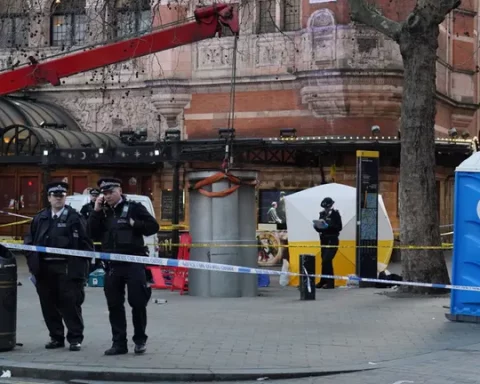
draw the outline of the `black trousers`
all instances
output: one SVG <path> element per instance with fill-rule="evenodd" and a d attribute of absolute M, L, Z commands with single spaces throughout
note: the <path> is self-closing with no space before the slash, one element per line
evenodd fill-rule
<path fill-rule="evenodd" d="M 339 241 L 338 237 L 326 237 L 321 239 L 321 245 L 327 245 L 332 247 L 325 248 L 321 247 L 322 267 L 322 275 L 334 275 L 333 265 L 333 261 L 336 254 L 338 250 Z M 335 281 L 332 279 L 326 279 L 322 277 L 318 285 L 320 287 L 326 286 L 328 288 L 334 288 Z"/>
<path fill-rule="evenodd" d="M 67 333 L 66 338 L 69 343 L 81 343 L 84 338 L 84 325 L 81 306 L 85 300 L 84 283 L 84 279 L 73 280 L 67 277 L 67 265 L 66 261 L 40 261 L 40 271 L 36 279 L 36 288 L 39 296 L 42 313 L 50 335 L 51 339 L 61 342 L 64 342 L 65 337 L 63 321 L 67 329 Z"/>
<path fill-rule="evenodd" d="M 136 344 L 146 343 L 148 337 L 146 334 L 147 316 L 147 312 L 146 308 L 151 296 L 151 288 L 147 286 L 145 267 L 141 264 L 122 262 L 110 263 L 106 268 L 105 285 L 104 289 L 109 311 L 109 316 L 112 332 L 112 336 L 113 345 L 121 347 L 126 347 L 127 343 L 127 328 L 125 306 L 125 287 L 127 287 L 128 295 L 128 302 L 132 309 L 132 320 L 134 329 L 133 342 Z"/>

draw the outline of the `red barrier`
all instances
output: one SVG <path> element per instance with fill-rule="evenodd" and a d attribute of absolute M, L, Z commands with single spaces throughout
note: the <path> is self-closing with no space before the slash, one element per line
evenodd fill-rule
<path fill-rule="evenodd" d="M 185 291 L 188 291 L 188 268 L 179 267 L 174 269 L 175 270 L 171 287 L 171 291 L 179 290 L 181 295 L 183 295 Z M 190 256 L 190 246 L 186 245 L 186 246 L 179 246 L 178 259 L 181 260 L 189 260 Z M 182 233 L 180 236 L 180 244 L 191 244 L 192 240 L 191 236 L 187 233 Z"/>

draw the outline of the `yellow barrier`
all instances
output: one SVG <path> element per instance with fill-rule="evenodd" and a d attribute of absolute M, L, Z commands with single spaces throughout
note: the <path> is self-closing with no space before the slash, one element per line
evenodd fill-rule
<path fill-rule="evenodd" d="M 192 244 L 184 243 L 186 244 L 156 243 L 146 244 L 145 245 L 176 247 L 205 248 L 262 248 L 262 245 L 252 244 L 207 244 L 209 243 L 201 244 L 203 243 Z M 446 243 L 441 246 L 354 246 L 342 245 L 341 248 L 363 248 L 367 249 L 378 248 L 399 249 L 410 250 L 429 250 L 452 249 L 454 245 L 450 243 Z M 275 245 L 276 248 L 312 248 L 312 245 L 282 245 L 278 244 L 280 245 Z M 338 246 L 322 245 L 319 244 L 314 247 L 319 248 L 339 248 Z M 101 245 L 101 243 L 93 243 L 96 245 Z"/>
<path fill-rule="evenodd" d="M 9 223 L 0 225 L 0 228 L 5 227 L 19 225 L 28 223 L 32 220 L 30 219 L 26 220 L 24 220 L 22 221 Z"/>
<path fill-rule="evenodd" d="M 184 225 L 172 225 L 168 226 L 160 226 L 160 229 L 163 230 L 171 230 L 178 229 L 183 230 L 188 229 L 188 227 Z M 29 223 L 29 222 L 34 219 L 27 219 L 22 221 L 9 223 L 0 225 L 0 228 L 5 227 L 11 226 L 24 224 Z"/>
<path fill-rule="evenodd" d="M 168 244 L 168 246 L 175 247 L 205 248 L 262 248 L 262 245 L 252 244 L 211 244 L 207 243 L 203 244 L 202 243 L 190 244 Z M 402 249 L 409 250 L 428 250 L 449 249 L 453 248 L 453 244 L 446 243 L 441 246 L 352 246 L 345 245 L 341 248 L 363 248 L 367 249 L 372 248 L 372 249 L 377 248 Z M 275 245 L 276 248 L 312 248 L 312 245 Z M 339 246 L 323 245 L 318 244 L 317 248 L 337 248 Z M 151 244 L 154 245 L 163 245 L 159 243 L 160 244 Z"/>
<path fill-rule="evenodd" d="M 182 225 L 171 225 L 167 226 L 160 226 L 160 229 L 163 230 L 174 230 L 172 229 L 188 230 L 189 228 L 188 226 Z"/>

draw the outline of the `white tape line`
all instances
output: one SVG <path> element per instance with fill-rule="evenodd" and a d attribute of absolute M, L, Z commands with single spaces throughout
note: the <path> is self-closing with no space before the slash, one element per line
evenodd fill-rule
<path fill-rule="evenodd" d="M 259 275 L 266 274 L 270 275 L 303 276 L 351 281 L 360 281 L 387 284 L 409 286 L 417 286 L 440 289 L 459 290 L 480 292 L 480 287 L 476 286 L 463 286 L 429 283 L 386 280 L 367 278 L 361 278 L 354 276 L 316 275 L 309 275 L 305 274 L 239 266 L 216 263 L 187 260 L 181 260 L 132 255 L 75 250 L 49 247 L 7 243 L 0 243 L 7 248 L 26 251 L 89 258 L 97 258 L 108 261 L 115 261 L 137 263 L 151 265 L 174 267 L 181 267 L 193 269 L 234 273 L 255 274 Z"/>

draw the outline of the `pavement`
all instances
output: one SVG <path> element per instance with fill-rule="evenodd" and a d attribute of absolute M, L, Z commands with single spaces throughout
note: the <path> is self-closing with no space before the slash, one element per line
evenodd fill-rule
<path fill-rule="evenodd" d="M 404 366 L 422 366 L 432 360 L 437 362 L 463 354 L 478 358 L 480 351 L 480 325 L 450 322 L 444 318 L 449 302 L 449 297 L 415 297 L 391 298 L 378 289 L 342 289 L 317 291 L 317 299 L 313 301 L 299 301 L 299 290 L 291 287 L 282 288 L 274 278 L 270 287 L 261 289 L 258 298 L 212 299 L 182 296 L 177 292 L 154 290 L 153 298 L 168 300 L 164 305 L 150 303 L 148 332 L 149 336 L 148 353 L 142 356 L 128 355 L 112 357 L 104 356 L 103 352 L 111 346 L 111 336 L 105 299 L 102 288 L 87 288 L 86 300 L 83 308 L 86 327 L 83 349 L 79 352 L 64 350 L 46 351 L 44 347 L 48 334 L 42 318 L 37 296 L 21 258 L 19 264 L 18 311 L 17 342 L 24 345 L 0 354 L 0 370 L 11 370 L 13 378 L 24 377 L 51 380 L 99 380 L 120 382 L 191 381 L 282 379 L 319 376 L 317 383 L 330 383 L 328 375 L 343 373 L 330 378 L 340 384 L 342 377 L 366 377 L 365 382 L 384 382 L 367 378 L 393 371 L 407 377 L 415 371 Z M 452 363 L 454 368 L 469 365 Z M 130 338 L 132 326 L 129 318 Z M 350 376 L 344 372 L 357 372 Z M 465 358 L 458 361 L 471 361 Z"/>

